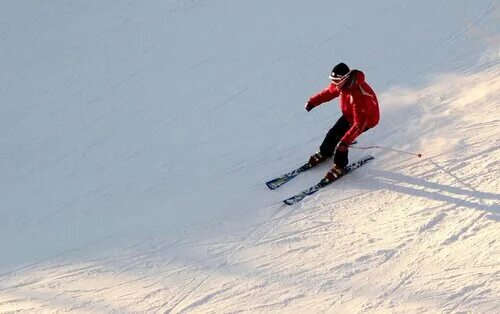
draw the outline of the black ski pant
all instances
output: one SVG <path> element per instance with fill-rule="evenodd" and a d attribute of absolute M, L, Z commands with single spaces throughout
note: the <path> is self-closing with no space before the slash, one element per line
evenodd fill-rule
<path fill-rule="evenodd" d="M 334 161 L 335 164 L 341 167 L 345 167 L 348 163 L 348 150 L 344 152 L 337 151 L 336 154 L 335 149 L 340 140 L 347 132 L 351 126 L 349 122 L 342 115 L 332 128 L 328 132 L 325 137 L 320 147 L 320 152 L 325 158 L 329 158 L 335 153 Z"/>

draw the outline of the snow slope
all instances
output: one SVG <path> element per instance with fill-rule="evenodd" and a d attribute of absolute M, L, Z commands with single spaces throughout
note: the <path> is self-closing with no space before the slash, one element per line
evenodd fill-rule
<path fill-rule="evenodd" d="M 128 1 L 24 1 L 4 1 L 0 15 L 0 130 L 2 135 L 0 145 L 0 312 L 246 312 L 500 312 L 500 151 L 500 40 L 499 4 L 492 0 L 458 0 L 451 4 L 427 0 L 410 3 L 386 0 L 371 4 L 362 1 L 336 2 L 209 0 Z M 377 150 L 375 162 L 293 207 L 280 206 L 279 201 L 319 180 L 327 168 L 326 164 L 271 192 L 263 182 L 302 163 L 316 150 L 325 132 L 340 114 L 336 101 L 306 113 L 302 104 L 313 93 L 326 86 L 329 69 L 340 60 L 362 70 L 379 95 L 382 111 L 381 125 L 360 138 L 360 145 L 377 144 L 424 153 L 423 159 Z M 353 159 L 367 152 L 352 150 Z"/>

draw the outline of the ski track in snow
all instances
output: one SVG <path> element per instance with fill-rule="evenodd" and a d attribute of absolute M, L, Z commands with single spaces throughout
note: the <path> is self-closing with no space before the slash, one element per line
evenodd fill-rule
<path fill-rule="evenodd" d="M 428 1 L 410 4 L 387 0 L 359 11 L 359 4 L 318 1 L 314 10 L 307 4 L 185 0 L 153 1 L 147 4 L 130 1 L 96 5 L 73 2 L 11 2 L 1 14 L 0 36 L 6 43 L 0 50 L 0 93 L 6 98 L 2 111 L 3 134 L 0 167 L 4 175 L 0 228 L 0 313 L 104 312 L 211 313 L 272 312 L 305 313 L 465 313 L 500 313 L 500 117 L 497 110 L 500 97 L 500 48 L 497 4 L 493 1 L 459 1 L 455 7 Z M 310 170 L 275 191 L 268 191 L 263 182 L 302 163 L 314 149 L 338 112 L 335 102 L 306 115 L 296 102 L 326 84 L 316 74 L 332 64 L 332 55 L 360 65 L 377 88 L 382 109 L 381 125 L 360 138 L 361 145 L 372 142 L 423 153 L 422 160 L 377 150 L 373 162 L 294 206 L 284 206 L 280 201 L 318 180 L 326 170 L 326 165 Z M 356 11 L 360 16 L 331 18 L 331 11 Z M 351 156 L 361 156 L 363 152 L 352 150 Z"/>

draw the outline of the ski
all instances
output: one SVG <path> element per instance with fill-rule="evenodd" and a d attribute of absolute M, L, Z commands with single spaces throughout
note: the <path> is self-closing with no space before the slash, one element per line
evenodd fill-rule
<path fill-rule="evenodd" d="M 296 169 L 278 177 L 267 182 L 266 183 L 269 189 L 273 190 L 281 186 L 297 176 L 301 173 L 314 167 L 309 163 L 305 163 L 305 164 Z M 351 144 L 355 144 L 358 142 L 356 141 L 355 141 Z"/>
<path fill-rule="evenodd" d="M 324 187 L 334 182 L 339 179 L 332 180 L 328 180 L 323 178 L 320 182 L 313 186 L 287 199 L 283 201 L 285 204 L 290 205 L 296 204 L 306 197 L 313 194 Z M 364 158 L 347 166 L 344 176 L 374 159 L 374 156 L 368 156 Z"/>
<path fill-rule="evenodd" d="M 266 183 L 269 189 L 273 190 L 281 186 L 300 174 L 301 173 L 313 167 L 310 163 L 306 163 L 305 164 L 298 168 L 290 172 L 271 180 L 267 182 Z"/>

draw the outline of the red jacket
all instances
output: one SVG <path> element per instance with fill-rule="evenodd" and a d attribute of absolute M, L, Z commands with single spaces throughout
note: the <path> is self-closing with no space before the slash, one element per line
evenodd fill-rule
<path fill-rule="evenodd" d="M 343 115 L 351 126 L 347 133 L 340 140 L 349 145 L 364 131 L 377 125 L 380 117 L 377 98 L 375 93 L 369 85 L 365 81 L 365 77 L 363 72 L 356 70 L 352 70 L 349 75 L 349 79 L 345 83 L 343 87 L 341 88 L 332 83 L 325 89 L 309 99 L 309 103 L 315 107 L 332 100 L 340 95 L 340 105 Z"/>

